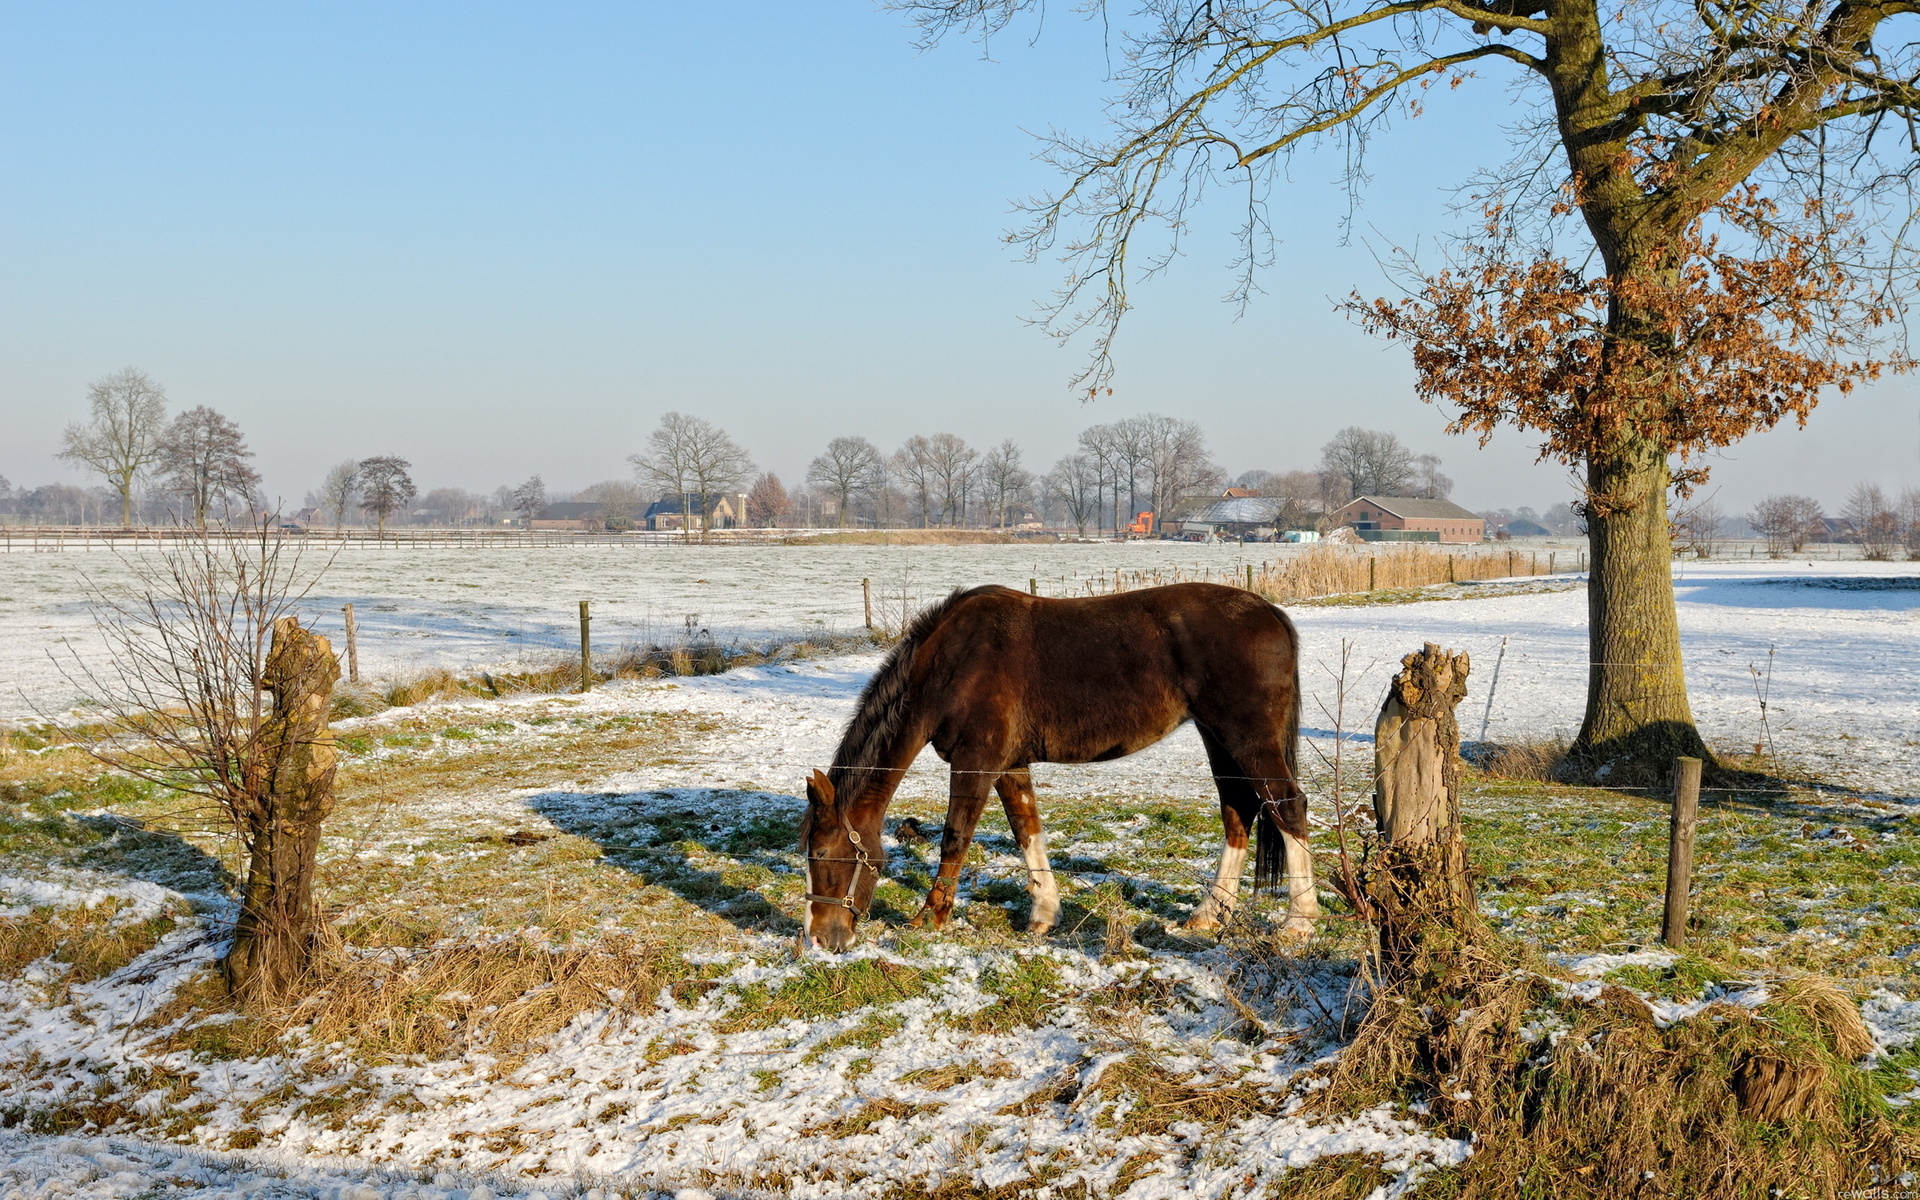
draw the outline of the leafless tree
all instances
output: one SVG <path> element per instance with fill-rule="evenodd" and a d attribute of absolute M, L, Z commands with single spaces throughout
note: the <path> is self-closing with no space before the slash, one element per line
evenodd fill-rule
<path fill-rule="evenodd" d="M 513 507 L 530 527 L 531 521 L 543 515 L 549 503 L 543 478 L 537 473 L 512 490 Z"/>
<path fill-rule="evenodd" d="M 629 480 L 608 480 L 593 484 L 581 490 L 575 499 L 597 505 L 600 516 L 609 530 L 633 529 L 648 505 L 644 491 L 636 482 Z"/>
<path fill-rule="evenodd" d="M 927 439 L 927 458 L 940 506 L 941 523 L 956 527 L 966 523 L 968 507 L 977 483 L 977 473 L 980 455 L 955 434 L 937 433 Z"/>
<path fill-rule="evenodd" d="M 714 506 L 723 495 L 740 490 L 741 483 L 755 472 L 751 458 L 727 433 L 701 417 L 669 411 L 650 437 L 647 452 L 628 456 L 640 478 L 681 498 L 686 540 L 690 541 L 696 523 L 704 534 Z"/>
<path fill-rule="evenodd" d="M 138 369 L 128 367 L 89 385 L 90 422 L 66 427 L 60 457 L 84 466 L 103 477 L 121 499 L 122 526 L 131 526 L 134 488 L 141 475 L 161 457 L 160 443 L 165 427 L 166 394 L 163 387 Z"/>
<path fill-rule="evenodd" d="M 320 506 L 332 514 L 335 531 L 342 527 L 347 510 L 358 505 L 359 463 L 355 460 L 348 460 L 331 467 L 323 481 L 319 492 Z"/>
<path fill-rule="evenodd" d="M 1414 463 L 1413 493 L 1416 497 L 1431 499 L 1445 499 L 1449 498 L 1455 482 L 1440 470 L 1441 460 L 1439 456 L 1429 453 L 1416 456 Z"/>
<path fill-rule="evenodd" d="M 1149 509 L 1158 517 L 1183 497 L 1218 490 L 1223 474 L 1206 449 L 1203 431 L 1196 422 L 1147 413 L 1120 423 L 1137 431 L 1135 436 L 1143 452 L 1140 462 L 1144 470 Z"/>
<path fill-rule="evenodd" d="M 934 522 L 938 493 L 938 483 L 931 440 L 922 434 L 909 437 L 888 461 L 889 472 L 916 505 L 922 528 L 930 528 Z"/>
<path fill-rule="evenodd" d="M 1901 494 L 1898 512 L 1908 560 L 1920 560 L 1920 488 L 1905 488 Z"/>
<path fill-rule="evenodd" d="M 1058 502 L 1075 526 L 1077 533 L 1084 537 L 1090 519 L 1097 523 L 1100 512 L 1102 482 L 1099 464 L 1084 451 L 1062 457 L 1045 476 L 1045 493 Z"/>
<path fill-rule="evenodd" d="M 1011 438 L 987 451 L 981 458 L 979 472 L 983 497 L 991 510 L 993 525 L 998 528 L 1005 528 L 1009 507 L 1025 498 L 1033 482 L 1032 474 L 1021 466 L 1022 450 Z"/>
<path fill-rule="evenodd" d="M 1748 523 L 1767 541 L 1770 557 L 1778 558 L 1790 551 L 1798 551 L 1804 546 L 1821 515 L 1818 504 L 1808 497 L 1793 495 L 1771 495 L 1759 501 L 1747 514 Z"/>
<path fill-rule="evenodd" d="M 832 494 L 837 502 L 837 524 L 844 529 L 858 499 L 872 494 L 881 486 L 885 473 L 881 451 L 865 437 L 847 436 L 834 438 L 822 454 L 814 459 L 808 468 L 807 482 Z"/>
<path fill-rule="evenodd" d="M 1081 432 L 1078 439 L 1081 451 L 1094 467 L 1096 498 L 1096 513 L 1108 517 L 1109 525 L 1117 534 L 1120 528 L 1119 513 L 1120 496 L 1124 491 L 1130 495 L 1132 488 L 1130 479 L 1124 486 L 1121 481 L 1123 458 L 1114 426 L 1099 423 Z M 1096 520 L 1096 533 L 1100 524 Z"/>
<path fill-rule="evenodd" d="M 1877 561 L 1889 558 L 1894 547 L 1900 543 L 1896 514 L 1878 484 L 1860 483 L 1849 495 L 1840 515 L 1851 525 L 1866 558 Z"/>
<path fill-rule="evenodd" d="M 358 463 L 358 487 L 362 511 L 376 518 L 378 536 L 384 536 L 384 527 L 391 515 L 397 512 L 403 512 L 417 494 L 417 488 L 409 474 L 411 463 L 396 456 L 375 456 Z"/>
<path fill-rule="evenodd" d="M 259 488 L 260 477 L 247 460 L 253 457 L 237 424 L 208 406 L 197 406 L 177 414 L 165 429 L 158 444 L 157 468 L 164 484 L 183 499 L 195 527 L 205 529 L 207 514 L 214 503 L 240 501 L 251 506 Z"/>
<path fill-rule="evenodd" d="M 203 533 L 126 562 L 131 583 L 88 596 L 110 652 L 104 666 L 91 667 L 74 658 L 62 664 L 70 679 L 92 694 L 109 732 L 91 744 L 92 754 L 131 776 L 214 802 L 243 859 L 240 913 L 226 961 L 229 984 L 238 995 L 274 998 L 296 983 L 310 961 L 319 920 L 311 895 L 320 824 L 330 807 L 334 749 L 326 724 L 327 695 L 339 674 L 326 643 L 299 627 L 296 610 L 321 573 L 303 568 L 300 555 L 263 525 L 253 538 L 213 539 Z"/>
<path fill-rule="evenodd" d="M 755 479 L 748 493 L 746 504 L 748 522 L 763 528 L 785 527 L 791 520 L 792 501 L 776 473 L 763 473 Z"/>
<path fill-rule="evenodd" d="M 453 527 L 470 525 L 480 519 L 486 512 L 487 499 L 479 494 L 457 487 L 434 488 L 424 495 L 415 506 L 416 511 L 425 516 L 431 524 Z"/>
<path fill-rule="evenodd" d="M 1328 509 L 1320 472 L 1297 470 L 1270 476 L 1262 490 L 1262 495 L 1282 501 L 1277 520 L 1285 529 L 1312 529 L 1317 519 Z"/>
<path fill-rule="evenodd" d="M 1717 502 L 1710 496 L 1699 499 L 1678 510 L 1673 517 L 1674 539 L 1678 547 L 1694 554 L 1695 558 L 1710 558 L 1718 545 L 1725 518 Z"/>
<path fill-rule="evenodd" d="M 1407 496 L 1418 476 L 1416 456 L 1391 432 L 1348 427 L 1336 434 L 1321 450 L 1322 469 L 1344 479 L 1346 493 L 1341 503 L 1360 495 Z"/>

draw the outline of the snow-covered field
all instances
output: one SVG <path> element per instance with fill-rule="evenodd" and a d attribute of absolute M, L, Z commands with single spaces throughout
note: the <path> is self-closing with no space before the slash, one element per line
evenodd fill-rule
<path fill-rule="evenodd" d="M 744 990 L 794 977 L 778 938 L 753 933 L 714 954 L 722 986 L 644 1014 L 590 1013 L 510 1068 L 478 1052 L 430 1062 L 354 1063 L 319 1047 L 259 1058 L 204 1061 L 140 1021 L 221 948 L 202 922 L 226 901 L 114 877 L 55 872 L 0 872 L 0 912 L 121 903 L 121 921 L 181 913 L 179 929 L 129 966 L 93 984 L 62 986 L 55 970 L 0 981 L 0 1074 L 32 1062 L 33 1075 L 0 1084 L 0 1107 L 98 1096 L 153 1115 L 179 1105 L 196 1114 L 175 1140 L 0 1131 L 0 1198 L 323 1196 L 331 1200 L 483 1200 L 512 1196 L 744 1196 L 741 1179 L 782 1179 L 767 1195 L 905 1194 L 956 1173 L 981 1185 L 1151 1199 L 1237 1196 L 1325 1155 L 1377 1152 L 1393 1178 L 1382 1198 L 1471 1151 L 1386 1110 L 1334 1119 L 1282 1108 L 1243 1120 L 1202 1148 L 1181 1127 L 1126 1133 L 1124 1089 L 1101 1090 L 1101 1075 L 1145 1054 L 1171 1077 L 1282 1095 L 1317 1056 L 1311 1007 L 1337 1003 L 1344 976 L 1304 974 L 1280 990 L 1244 990 L 1273 1036 L 1254 1045 L 1227 1035 L 1238 1018 L 1223 994 L 1235 964 L 1215 951 L 1113 961 L 1069 946 L 1008 949 L 867 942 L 857 954 L 932 982 L 910 1000 L 809 1022 L 738 1022 Z M 1085 580 L 1121 568 L 1232 572 L 1239 548 L 1141 545 L 1053 547 L 795 547 L 342 555 L 313 604 L 324 615 L 350 599 L 362 615 L 363 661 L 375 672 L 501 664 L 567 646 L 576 598 L 593 597 L 601 645 L 680 631 L 688 614 L 725 637 L 858 627 L 861 577 L 921 601 L 962 583 Z M 1919 798 L 1920 573 L 1906 564 L 1677 564 L 1676 583 L 1695 710 L 1709 739 L 1743 748 L 1764 740 L 1821 775 L 1901 800 Z M 585 724 L 653 713 L 710 717 L 705 732 L 657 761 L 425 799 L 407 817 L 469 835 L 529 827 L 581 834 L 614 852 L 658 810 L 725 833 L 767 813 L 791 818 L 805 770 L 826 762 L 878 653 L 757 666 L 707 678 L 617 683 L 585 697 L 470 702 L 483 743 L 536 764 L 553 715 Z M 1307 652 L 1309 743 L 1332 754 L 1340 658 L 1347 660 L 1345 728 L 1363 733 L 1398 657 L 1428 640 L 1473 652 L 1474 688 L 1460 711 L 1468 738 L 1571 735 L 1579 719 L 1585 673 L 1585 590 L 1572 580 L 1458 587 L 1427 603 L 1295 608 Z M 79 573 L 112 583 L 110 555 L 0 555 L 0 672 L 8 715 L 65 706 L 75 699 L 47 652 L 94 648 Z M 1044 796 L 1187 796 L 1203 808 L 1210 790 L 1198 741 L 1187 731 L 1134 758 L 1099 766 L 1038 768 Z M 1039 962 L 1070 999 L 1051 1023 L 1001 1028 L 990 1019 L 1008 974 Z M 1884 1047 L 1920 1038 L 1920 1005 L 1883 992 L 1866 1011 Z M 1149 838 L 1143 819 L 1107 822 L 1071 844 L 1078 856 L 1138 852 Z M 1134 987 L 1161 996 L 1119 1034 L 1104 1008 Z M 902 788 L 907 799 L 944 796 L 945 774 L 928 754 Z M 417 853 L 398 836 L 349 851 L 355 862 L 412 861 Z M 778 851 L 762 893 L 787 905 L 801 885 Z M 344 1127 L 307 1102 L 348 1091 L 365 1111 Z M 992 843 L 979 873 L 1018 867 L 1009 844 Z M 1575 974 L 1596 974 L 1634 956 L 1568 961 Z M 376 734 L 399 710 L 344 727 Z M 255 1149 L 227 1152 L 237 1130 L 261 1137 Z M 1764 727 L 1755 690 L 1756 667 L 1770 698 Z M 432 753 L 403 740 L 374 754 Z"/>
<path fill-rule="evenodd" d="M 593 600 L 595 645 L 603 652 L 704 628 L 725 639 L 858 630 L 863 619 L 861 579 L 871 579 L 881 620 L 963 585 L 1040 581 L 1042 593 L 1072 592 L 1121 568 L 1229 578 L 1286 548 L 1132 543 L 988 546 L 664 546 L 488 551 L 349 547 L 332 560 L 307 606 L 318 629 L 338 636 L 343 603 L 356 605 L 363 673 L 380 678 L 437 666 L 469 671 L 550 659 L 577 643 L 577 600 Z M 1910 563 L 1679 562 L 1674 570 L 1695 717 L 1712 743 L 1749 749 L 1758 744 L 1835 782 L 1912 797 L 1920 792 L 1920 675 L 1911 666 L 1920 647 L 1920 568 Z M 1586 675 L 1585 593 L 1576 586 L 1554 594 L 1490 586 L 1450 591 L 1486 599 L 1361 607 L 1301 606 L 1294 611 L 1307 648 L 1308 725 L 1328 727 L 1343 644 L 1348 649 L 1349 729 L 1370 724 L 1370 708 L 1401 655 L 1430 640 L 1473 653 L 1476 686 L 1462 710 L 1468 738 L 1570 737 L 1578 728 Z M 82 592 L 85 580 L 118 587 L 130 574 L 118 556 L 104 552 L 0 555 L 0 721 L 65 710 L 82 696 L 59 668 L 61 655 L 93 656 L 100 644 Z"/>

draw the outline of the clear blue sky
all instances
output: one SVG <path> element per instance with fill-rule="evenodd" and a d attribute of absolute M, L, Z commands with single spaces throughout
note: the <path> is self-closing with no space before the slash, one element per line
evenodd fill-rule
<path fill-rule="evenodd" d="M 1087 423 L 1152 410 L 1200 420 L 1227 469 L 1307 467 L 1329 434 L 1348 424 L 1390 429 L 1445 458 L 1469 506 L 1543 505 L 1570 495 L 1562 469 L 1533 466 L 1529 438 L 1512 432 L 1481 453 L 1412 397 L 1405 351 L 1373 342 L 1332 311 L 1332 298 L 1387 286 L 1367 247 L 1339 245 L 1335 161 L 1301 159 L 1276 205 L 1286 242 L 1255 311 L 1239 321 L 1225 305 L 1228 207 L 1211 211 L 1172 274 L 1144 289 L 1123 339 L 1116 396 L 1084 406 L 1065 389 L 1085 347 L 1060 348 L 1020 322 L 1060 279 L 1057 264 L 1024 264 L 1001 240 L 1016 201 L 1053 184 L 1027 130 L 1098 131 L 1107 64 L 1099 29 L 1057 8 L 1042 38 L 917 52 L 903 19 L 866 3 L 335 3 L 0 3 L 0 473 L 19 485 L 81 477 L 52 457 L 92 378 L 135 364 L 166 383 L 176 407 L 207 403 L 242 423 L 272 493 L 296 501 L 334 461 L 390 452 L 412 459 L 419 484 L 490 490 L 540 472 L 557 489 L 620 476 L 661 413 L 678 408 L 713 418 L 792 484 L 828 437 L 860 432 L 889 449 L 911 433 L 951 430 L 980 445 L 1013 436 L 1043 470 Z M 1920 387 L 1905 379 L 1823 404 L 1808 432 L 1777 432 L 1736 447 L 1715 477 L 1732 508 L 1773 490 L 1806 490 L 1834 506 L 1861 476 L 1895 489 L 1920 483 Z M 1494 154 L 1509 95 L 1489 78 L 1441 100 L 1434 115 L 1377 145 L 1365 223 L 1379 244 L 1416 241 L 1450 229 L 1450 185 Z"/>

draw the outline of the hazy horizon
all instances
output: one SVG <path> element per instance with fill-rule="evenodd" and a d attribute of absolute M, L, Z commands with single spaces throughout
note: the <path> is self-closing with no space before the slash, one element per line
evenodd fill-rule
<path fill-rule="evenodd" d="M 1012 436 L 1043 472 L 1087 425 L 1152 411 L 1198 421 L 1226 471 L 1306 469 L 1338 428 L 1392 429 L 1417 451 L 1441 455 L 1467 508 L 1543 507 L 1574 495 L 1566 467 L 1534 463 L 1535 438 L 1504 430 L 1482 451 L 1414 397 L 1406 350 L 1371 339 L 1333 310 L 1340 296 L 1391 292 L 1376 251 L 1428 244 L 1458 227 L 1456 188 L 1469 168 L 1499 156 L 1500 88 L 1466 87 L 1373 148 L 1374 178 L 1345 245 L 1335 156 L 1303 156 L 1274 202 L 1284 242 L 1245 316 L 1226 305 L 1232 203 L 1208 209 L 1168 274 L 1136 289 L 1112 397 L 1082 404 L 1067 388 L 1088 347 L 1055 345 L 1021 320 L 1059 284 L 1059 263 L 1022 263 L 1002 240 L 1016 201 L 1056 185 L 1028 131 L 1099 132 L 1106 62 L 1099 26 L 1062 15 L 1038 41 L 918 50 L 903 18 L 871 7 L 436 4 L 279 9 L 6 3 L 0 135 L 3 347 L 0 351 L 0 473 L 17 486 L 94 482 L 54 457 L 93 380 L 132 364 L 166 385 L 175 411 L 205 403 L 240 423 L 271 496 L 295 504 L 335 461 L 393 453 L 413 461 L 418 485 L 488 492 L 539 473 L 555 491 L 630 476 L 625 460 L 670 409 L 712 419 L 792 487 L 830 437 L 859 433 L 889 451 L 911 434 L 953 431 L 980 448 Z M 1825 400 L 1807 428 L 1750 437 L 1716 461 L 1712 488 L 1730 513 L 1773 491 L 1805 492 L 1834 510 L 1857 482 L 1920 487 L 1920 384 L 1906 376 Z"/>

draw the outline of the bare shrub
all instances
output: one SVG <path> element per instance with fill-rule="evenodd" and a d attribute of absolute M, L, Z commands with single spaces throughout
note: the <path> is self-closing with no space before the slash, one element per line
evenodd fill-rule
<path fill-rule="evenodd" d="M 310 890 L 319 825 L 331 803 L 333 751 L 326 723 L 331 685 L 339 673 L 326 641 L 300 628 L 293 611 L 318 576 L 301 569 L 299 549 L 290 550 L 263 525 L 255 537 L 230 539 L 191 531 L 152 556 L 128 559 L 131 584 L 111 592 L 90 587 L 88 594 L 112 658 L 98 669 L 73 658 L 66 668 L 71 680 L 97 696 L 103 733 L 88 749 L 99 761 L 135 777 L 216 804 L 246 861 L 239 916 L 226 964 L 235 993 L 279 990 L 304 971 L 316 928 Z"/>

